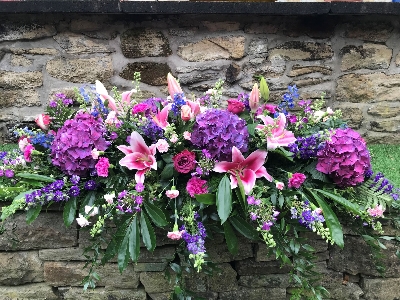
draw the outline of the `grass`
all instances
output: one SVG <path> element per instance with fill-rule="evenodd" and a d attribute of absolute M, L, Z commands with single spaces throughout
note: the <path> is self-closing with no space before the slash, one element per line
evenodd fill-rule
<path fill-rule="evenodd" d="M 382 172 L 396 187 L 400 187 L 400 166 L 397 164 L 400 159 L 400 145 L 388 145 L 380 144 L 378 145 L 368 145 L 372 158 L 372 164 L 374 172 Z M 2 144 L 0 147 L 0 151 L 9 151 L 18 147 L 17 145 L 13 144 Z"/>

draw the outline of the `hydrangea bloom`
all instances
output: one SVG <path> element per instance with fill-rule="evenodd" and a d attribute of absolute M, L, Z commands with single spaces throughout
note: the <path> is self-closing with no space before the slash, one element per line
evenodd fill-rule
<path fill-rule="evenodd" d="M 102 123 L 91 115 L 86 113 L 78 113 L 74 119 L 67 120 L 62 127 L 58 130 L 51 148 L 51 156 L 53 165 L 57 166 L 66 174 L 71 175 L 86 176 L 89 170 L 94 168 L 96 162 L 93 158 L 91 152 L 94 148 L 101 151 L 105 151 L 109 145 L 103 136 L 105 132 L 105 129 Z"/>
<path fill-rule="evenodd" d="M 213 158 L 220 160 L 231 160 L 232 156 L 232 147 L 234 146 L 242 152 L 247 152 L 249 135 L 247 129 L 245 121 L 229 111 L 217 109 L 210 109 L 196 117 L 196 121 L 193 127 L 191 138 L 191 142 L 196 146 L 200 148 L 207 149 Z"/>
<path fill-rule="evenodd" d="M 367 171 L 371 169 L 370 155 L 365 142 L 362 138 L 359 133 L 349 128 L 345 129 L 337 129 L 335 133 L 332 136 L 330 141 L 327 141 L 324 148 L 318 151 L 318 162 L 316 169 L 321 172 L 329 175 L 338 186 L 343 187 L 355 186 L 364 181 L 364 176 Z"/>

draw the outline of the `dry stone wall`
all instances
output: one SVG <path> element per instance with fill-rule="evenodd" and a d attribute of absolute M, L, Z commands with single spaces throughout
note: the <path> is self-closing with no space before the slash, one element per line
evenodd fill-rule
<path fill-rule="evenodd" d="M 285 92 L 288 85 L 296 84 L 300 89 L 302 98 L 318 98 L 324 92 L 327 106 L 340 108 L 351 126 L 359 130 L 368 141 L 374 143 L 400 143 L 400 42 L 400 25 L 396 16 L 302 16 L 222 15 L 47 15 L 36 14 L 32 15 L 1 15 L 0 28 L 0 142 L 10 142 L 10 128 L 16 124 L 24 124 L 32 122 L 36 114 L 41 113 L 53 93 L 61 91 L 72 91 L 74 87 L 92 83 L 97 79 L 101 81 L 109 88 L 116 86 L 121 89 L 131 90 L 134 71 L 140 71 L 142 75 L 142 89 L 145 97 L 166 95 L 166 74 L 171 71 L 180 81 L 185 91 L 200 96 L 219 79 L 225 80 L 224 98 L 235 97 L 241 91 L 249 91 L 254 81 L 253 75 L 263 75 L 269 83 L 272 103 L 278 101 Z"/>

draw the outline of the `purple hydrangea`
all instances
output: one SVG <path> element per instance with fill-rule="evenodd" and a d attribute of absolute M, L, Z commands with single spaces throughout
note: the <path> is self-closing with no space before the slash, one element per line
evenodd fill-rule
<path fill-rule="evenodd" d="M 196 121 L 193 127 L 191 138 L 191 142 L 196 146 L 202 149 L 207 149 L 212 157 L 219 160 L 231 160 L 232 154 L 232 147 L 235 146 L 242 152 L 247 152 L 249 135 L 245 121 L 234 114 L 226 110 L 214 109 L 210 109 L 196 117 Z"/>
<path fill-rule="evenodd" d="M 67 120 L 62 127 L 58 130 L 51 148 L 51 153 L 52 163 L 60 168 L 65 174 L 72 175 L 77 175 L 83 177 L 87 175 L 89 170 L 94 168 L 96 161 L 92 157 L 91 151 L 95 148 L 100 151 L 105 151 L 110 143 L 104 139 L 105 128 L 100 120 L 87 113 L 78 113 L 73 120 Z"/>
<path fill-rule="evenodd" d="M 324 174 L 328 174 L 339 187 L 344 187 L 355 186 L 363 182 L 365 173 L 371 169 L 370 155 L 365 142 L 362 138 L 359 133 L 349 128 L 345 129 L 337 129 L 331 137 L 331 139 L 325 143 L 325 147 L 318 151 L 318 162 L 316 169 Z"/>

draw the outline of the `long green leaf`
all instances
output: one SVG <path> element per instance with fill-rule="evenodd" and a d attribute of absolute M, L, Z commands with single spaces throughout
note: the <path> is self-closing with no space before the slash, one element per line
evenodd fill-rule
<path fill-rule="evenodd" d="M 232 210 L 232 197 L 231 186 L 229 178 L 225 175 L 221 180 L 218 187 L 217 194 L 217 211 L 219 216 L 221 220 L 221 224 L 223 224 L 228 218 Z"/>
<path fill-rule="evenodd" d="M 56 179 L 46 176 L 37 174 L 25 173 L 18 173 L 14 175 L 17 177 L 19 177 L 33 180 L 45 182 L 52 182 L 56 181 Z"/>
<path fill-rule="evenodd" d="M 167 180 L 173 177 L 173 175 L 174 167 L 172 163 L 167 163 L 169 164 L 166 164 L 160 175 L 162 179 Z"/>
<path fill-rule="evenodd" d="M 250 224 L 238 216 L 231 216 L 229 219 L 230 222 L 237 231 L 247 238 L 253 240 L 258 240 L 259 236 L 257 230 Z"/>
<path fill-rule="evenodd" d="M 150 222 L 146 215 L 144 211 L 142 211 L 141 214 L 140 219 L 140 223 L 142 238 L 144 243 L 146 247 L 149 251 L 153 251 L 155 249 L 156 243 L 156 239 L 154 230 L 150 223 Z"/>
<path fill-rule="evenodd" d="M 27 224 L 31 224 L 38 216 L 41 211 L 42 207 L 43 206 L 38 205 L 34 207 L 29 209 L 27 212 L 26 216 L 26 220 Z"/>
<path fill-rule="evenodd" d="M 237 238 L 232 227 L 229 222 L 225 222 L 223 225 L 224 229 L 225 238 L 229 252 L 234 255 L 236 255 L 238 252 L 238 243 Z"/>
<path fill-rule="evenodd" d="M 236 190 L 237 194 L 240 204 L 242 207 L 244 214 L 247 214 L 248 210 L 248 204 L 246 200 L 246 197 L 244 187 L 242 182 L 239 176 L 236 176 L 238 184 L 238 188 Z"/>
<path fill-rule="evenodd" d="M 312 190 L 308 189 L 308 190 L 317 202 L 322 209 L 325 220 L 330 232 L 331 236 L 333 240 L 338 246 L 342 248 L 344 247 L 344 243 L 342 227 L 336 215 L 327 203 L 315 193 Z"/>
<path fill-rule="evenodd" d="M 75 218 L 77 206 L 76 197 L 73 197 L 73 198 L 66 202 L 63 212 L 63 218 L 65 226 L 68 227 L 71 225 Z"/>
<path fill-rule="evenodd" d="M 166 226 L 168 223 L 165 215 L 162 210 L 153 204 L 149 201 L 144 201 L 145 210 L 150 217 L 154 223 L 156 225 L 160 227 Z"/>
<path fill-rule="evenodd" d="M 120 246 L 118 250 L 118 254 L 117 259 L 119 271 L 122 273 L 126 268 L 128 264 L 129 258 L 129 250 L 128 245 L 130 233 L 130 227 L 128 227 L 125 233 L 125 235 Z"/>
<path fill-rule="evenodd" d="M 351 202 L 346 199 L 335 194 L 333 194 L 324 190 L 316 189 L 313 190 L 316 191 L 321 194 L 327 197 L 343 206 L 348 210 L 349 210 L 355 214 L 356 215 L 360 215 L 361 213 L 359 209 L 359 206 Z"/>
<path fill-rule="evenodd" d="M 216 196 L 215 194 L 211 194 L 205 193 L 207 194 L 199 194 L 195 195 L 196 200 L 201 203 L 208 205 L 212 205 L 216 203 Z"/>
<path fill-rule="evenodd" d="M 138 218 L 136 214 L 130 226 L 129 245 L 129 250 L 130 258 L 135 262 L 138 260 L 140 251 L 140 232 Z"/>

